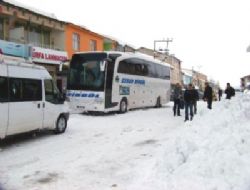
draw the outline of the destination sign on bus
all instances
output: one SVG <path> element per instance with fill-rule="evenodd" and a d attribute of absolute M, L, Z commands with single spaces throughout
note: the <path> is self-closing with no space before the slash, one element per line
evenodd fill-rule
<path fill-rule="evenodd" d="M 121 81 L 121 83 L 126 84 L 136 84 L 145 85 L 145 80 L 141 80 L 137 79 L 134 80 L 134 79 L 123 78 Z"/>

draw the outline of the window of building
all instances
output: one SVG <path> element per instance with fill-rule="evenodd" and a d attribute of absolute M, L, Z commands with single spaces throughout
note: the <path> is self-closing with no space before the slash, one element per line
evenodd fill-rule
<path fill-rule="evenodd" d="M 50 45 L 50 32 L 48 31 L 43 31 L 43 43 L 45 46 L 45 47 Z"/>
<path fill-rule="evenodd" d="M 96 40 L 90 40 L 90 51 L 96 51 L 97 49 L 97 44 Z"/>
<path fill-rule="evenodd" d="M 80 35 L 76 33 L 73 33 L 72 38 L 73 45 L 72 43 L 73 47 L 73 50 L 77 51 L 80 50 Z"/>
<path fill-rule="evenodd" d="M 41 33 L 41 29 L 40 29 L 37 27 L 33 27 L 35 26 L 29 28 L 31 29 L 28 31 L 28 35 L 29 43 L 31 43 L 37 45 L 41 45 L 42 43 L 41 38 L 42 40 Z"/>
<path fill-rule="evenodd" d="M 0 39 L 4 39 L 4 24 L 3 26 L 4 21 L 1 17 L 0 20 Z"/>

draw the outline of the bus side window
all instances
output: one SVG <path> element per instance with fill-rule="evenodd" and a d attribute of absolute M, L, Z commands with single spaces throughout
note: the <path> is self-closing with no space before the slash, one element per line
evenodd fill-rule
<path fill-rule="evenodd" d="M 147 63 L 148 75 L 146 76 L 150 77 L 155 78 L 157 77 L 155 66 L 155 64 L 149 61 L 147 61 L 146 65 Z"/>
<path fill-rule="evenodd" d="M 0 93 L 0 102 L 7 102 L 8 100 L 8 81 L 7 77 L 0 77 L 0 90 L 1 88 Z"/>
<path fill-rule="evenodd" d="M 143 64 L 142 66 L 142 70 L 143 76 L 148 76 L 148 69 L 147 65 Z"/>

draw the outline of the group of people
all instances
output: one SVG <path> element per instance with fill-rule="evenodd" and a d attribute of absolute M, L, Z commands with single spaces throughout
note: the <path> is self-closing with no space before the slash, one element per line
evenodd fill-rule
<path fill-rule="evenodd" d="M 180 111 L 180 109 L 185 109 L 185 119 L 184 121 L 192 120 L 194 116 L 197 112 L 197 102 L 199 99 L 199 94 L 198 92 L 192 84 L 189 84 L 183 93 L 181 85 L 177 83 L 174 89 L 173 95 L 174 101 L 174 105 L 173 109 L 174 113 L 174 116 L 181 116 Z M 213 90 L 211 86 L 210 86 L 208 82 L 205 83 L 205 88 L 203 98 L 203 100 L 207 102 L 207 107 L 208 109 L 212 109 L 213 95 Z M 233 87 L 230 86 L 230 83 L 227 83 L 227 86 L 225 90 L 226 98 L 227 99 L 231 99 L 231 97 L 235 95 L 235 91 Z M 218 91 L 218 96 L 220 102 L 222 95 L 222 91 L 220 88 Z"/>

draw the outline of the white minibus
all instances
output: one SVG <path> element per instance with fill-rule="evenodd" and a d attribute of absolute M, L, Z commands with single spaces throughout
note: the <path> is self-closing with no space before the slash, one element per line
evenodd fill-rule
<path fill-rule="evenodd" d="M 69 116 L 69 111 L 68 106 L 64 103 L 64 99 L 60 94 L 51 77 L 47 70 L 43 67 L 28 63 L 23 63 L 12 61 L 0 61 L 0 140 L 7 136 L 36 130 L 47 129 L 51 129 L 55 131 L 55 133 L 63 133 L 66 129 Z"/>
<path fill-rule="evenodd" d="M 123 113 L 130 109 L 154 106 L 158 107 L 170 101 L 170 65 L 161 62 L 148 57 L 132 53 L 112 52 L 88 52 L 84 53 L 77 53 L 73 55 L 69 67 L 69 73 L 67 85 L 67 96 L 69 100 L 69 104 L 72 110 L 77 112 L 96 111 L 101 112 L 118 111 Z"/>

